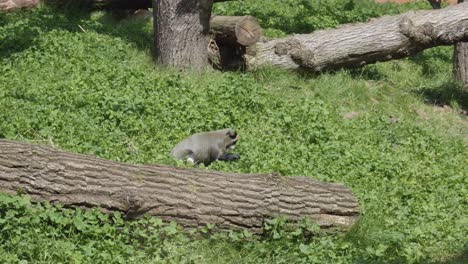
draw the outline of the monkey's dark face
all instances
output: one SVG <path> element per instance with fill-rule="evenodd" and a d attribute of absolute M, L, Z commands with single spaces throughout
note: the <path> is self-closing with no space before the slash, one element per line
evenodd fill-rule
<path fill-rule="evenodd" d="M 228 129 L 226 133 L 225 142 L 226 148 L 233 148 L 240 138 L 236 131 L 232 129 Z"/>

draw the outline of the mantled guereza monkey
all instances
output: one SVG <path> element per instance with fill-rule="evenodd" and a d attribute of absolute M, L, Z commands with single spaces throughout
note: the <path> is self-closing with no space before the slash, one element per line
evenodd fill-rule
<path fill-rule="evenodd" d="M 233 160 L 237 160 L 241 157 L 236 154 L 226 153 L 230 149 L 234 149 L 239 137 L 234 129 L 229 128 L 225 129 L 198 133 L 188 137 L 179 143 L 172 149 L 170 154 L 175 158 L 182 160 L 187 159 L 187 161 L 197 164 L 202 163 L 206 166 L 216 160 L 228 161 Z"/>

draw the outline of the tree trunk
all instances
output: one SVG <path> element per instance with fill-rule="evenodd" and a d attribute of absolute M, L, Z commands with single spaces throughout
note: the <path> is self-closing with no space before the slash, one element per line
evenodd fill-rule
<path fill-rule="evenodd" d="M 401 58 L 409 56 L 428 48 L 440 45 L 452 45 L 458 41 L 468 41 L 468 3 L 464 3 L 437 10 L 419 11 L 412 11 L 396 16 L 386 16 L 372 20 L 367 23 L 359 23 L 348 25 L 344 25 L 336 29 L 318 31 L 311 34 L 295 35 L 281 39 L 264 42 L 260 42 L 248 49 L 245 57 L 248 68 L 254 68 L 260 65 L 270 64 L 289 69 L 303 69 L 314 72 L 345 67 L 354 67 L 376 62 Z"/>
<path fill-rule="evenodd" d="M 145 9 L 153 7 L 151 1 L 147 0 L 81 0 L 84 1 L 91 1 L 95 7 L 106 7 L 120 9 Z M 231 1 L 233 0 L 215 0 L 212 2 L 218 2 Z"/>
<path fill-rule="evenodd" d="M 190 68 L 196 70 L 201 70 L 208 67 L 209 22 L 213 0 L 153 0 L 153 11 L 154 39 L 155 45 L 154 54 L 156 59 L 161 65 L 179 68 Z"/>
<path fill-rule="evenodd" d="M 147 9 L 152 7 L 152 2 L 149 0 L 80 0 L 80 1 L 88 3 L 92 6 L 96 8 L 126 9 L 130 9 L 134 10 L 141 9 Z M 9 11 L 25 7 L 33 7 L 39 4 L 40 0 L 0 0 L 0 11 Z M 219 2 L 230 1 L 232 0 L 214 0 L 214 2 Z M 69 0 L 61 0 L 65 2 Z"/>
<path fill-rule="evenodd" d="M 460 42 L 455 44 L 453 59 L 453 68 L 454 78 L 457 80 L 462 82 L 464 86 L 464 89 L 468 91 L 468 42 Z M 460 4 L 464 2 L 464 0 L 458 0 L 458 4 Z"/>
<path fill-rule="evenodd" d="M 454 78 L 457 80 L 462 82 L 465 90 L 468 90 L 468 42 L 461 42 L 456 44 L 455 43 L 454 54 L 454 66 L 453 64 Z"/>
<path fill-rule="evenodd" d="M 89 207 L 100 206 L 105 211 L 122 211 L 130 218 L 135 218 L 147 213 L 169 221 L 175 221 L 186 226 L 197 227 L 212 223 L 221 228 L 246 228 L 257 232 L 266 218 L 284 216 L 292 220 L 307 218 L 313 219 L 322 227 L 353 225 L 358 216 L 358 204 L 350 189 L 340 184 L 324 183 L 305 177 L 284 177 L 272 174 L 235 174 L 216 172 L 203 169 L 189 169 L 158 165 L 137 165 L 118 163 L 85 155 L 75 154 L 59 151 L 46 147 L 5 140 L 0 140 L 0 192 L 13 193 L 20 191 L 26 192 L 35 201 L 48 201 L 69 206 Z"/>

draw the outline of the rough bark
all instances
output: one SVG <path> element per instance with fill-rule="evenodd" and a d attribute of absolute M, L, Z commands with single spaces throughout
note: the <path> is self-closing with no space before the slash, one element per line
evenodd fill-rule
<path fill-rule="evenodd" d="M 16 9 L 23 8 L 33 7 L 39 4 L 39 0 L 0 0 L 0 11 L 11 11 Z"/>
<path fill-rule="evenodd" d="M 261 34 L 261 28 L 254 17 L 250 16 L 212 16 L 210 20 L 210 31 L 214 38 L 210 44 L 209 49 L 209 58 L 215 68 L 226 70 L 236 70 L 243 69 L 245 64 L 243 58 L 247 46 L 254 44 L 260 40 Z"/>
<path fill-rule="evenodd" d="M 211 16 L 209 24 L 210 34 L 215 38 L 217 43 L 233 46 L 248 46 L 254 44 L 259 41 L 261 37 L 262 29 L 254 17 L 250 16 Z M 148 20 L 153 18 L 152 12 L 145 9 L 139 9 L 133 12 L 133 16 L 141 17 Z"/>
<path fill-rule="evenodd" d="M 82 2 L 86 2 L 91 5 L 97 8 L 125 9 L 131 9 L 135 10 L 142 9 L 147 9 L 152 7 L 152 2 L 149 0 L 81 0 Z M 0 10 L 7 11 L 15 10 L 16 9 L 26 7 L 33 7 L 39 4 L 40 0 L 0 0 Z M 215 0 L 212 2 L 219 2 L 230 1 L 232 0 Z M 65 2 L 66 0 L 62 0 Z"/>
<path fill-rule="evenodd" d="M 155 41 L 154 56 L 160 65 L 178 68 L 190 68 L 196 70 L 201 70 L 208 67 L 209 22 L 213 0 L 153 0 L 153 6 L 154 43 Z"/>
<path fill-rule="evenodd" d="M 88 1 L 92 1 L 95 6 L 122 9 L 144 9 L 151 8 L 152 4 L 150 0 L 86 0 Z M 233 0 L 215 0 L 212 2 L 220 2 L 231 1 Z"/>
<path fill-rule="evenodd" d="M 212 16 L 210 20 L 210 30 L 215 36 L 216 41 L 219 43 L 231 45 L 239 45 L 248 46 L 254 44 L 259 41 L 261 34 L 261 28 L 254 17 L 250 16 Z"/>
<path fill-rule="evenodd" d="M 455 45 L 454 54 L 454 67 L 453 65 L 455 79 L 463 82 L 466 90 L 467 88 L 468 90 L 468 42 L 460 42 Z"/>
<path fill-rule="evenodd" d="M 56 150 L 46 147 L 5 140 L 0 140 L 0 192 L 13 193 L 21 190 L 29 194 L 34 201 L 48 201 L 69 206 L 90 207 L 99 206 L 105 211 L 122 211 L 130 218 L 136 218 L 146 213 L 170 221 L 175 221 L 186 226 L 199 227 L 211 222 L 221 228 L 247 228 L 254 231 L 259 229 L 266 218 L 284 216 L 292 220 L 307 218 L 314 219 L 320 225 L 324 227 L 353 225 L 358 216 L 358 204 L 350 189 L 340 184 L 324 183 L 305 177 L 285 177 L 269 174 L 232 174 L 199 169 L 191 169 L 157 165 L 136 165 L 119 163 L 84 155 L 70 153 Z"/>
<path fill-rule="evenodd" d="M 336 29 L 318 31 L 311 34 L 295 35 L 286 38 L 257 43 L 249 48 L 245 57 L 248 68 L 254 68 L 260 65 L 270 64 L 289 69 L 303 69 L 314 72 L 345 67 L 354 67 L 376 62 L 401 58 L 409 56 L 428 48 L 440 45 L 452 45 L 457 42 L 468 40 L 468 2 L 438 10 L 414 11 L 395 16 L 387 16 L 371 20 L 370 22 L 345 25 Z"/>
<path fill-rule="evenodd" d="M 250 16 L 211 16 L 209 24 L 211 37 L 208 46 L 208 59 L 215 68 L 225 70 L 236 70 L 244 67 L 244 62 L 242 58 L 245 53 L 245 47 L 254 44 L 260 40 L 261 36 L 261 28 L 254 17 Z M 148 10 L 141 9 L 136 11 L 133 15 L 148 19 L 152 19 L 152 13 Z"/>
<path fill-rule="evenodd" d="M 453 71 L 455 80 L 461 81 L 464 85 L 464 89 L 468 91 L 468 42 L 455 43 L 453 59 L 454 60 L 453 65 Z M 464 0 L 458 0 L 458 4 L 460 4 L 464 2 Z"/>

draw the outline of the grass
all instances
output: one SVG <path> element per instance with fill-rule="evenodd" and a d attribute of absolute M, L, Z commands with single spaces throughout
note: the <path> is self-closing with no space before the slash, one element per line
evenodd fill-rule
<path fill-rule="evenodd" d="M 346 70 L 310 76 L 269 68 L 247 73 L 233 72 L 184 73 L 155 67 L 150 58 L 151 24 L 137 19 L 114 20 L 107 12 L 80 13 L 55 9 L 46 5 L 36 10 L 0 15 L 0 138 L 4 138 L 52 145 L 58 148 L 124 162 L 178 164 L 168 157 L 169 148 L 193 132 L 229 127 L 237 128 L 242 139 L 235 151 L 243 158 L 235 163 L 214 163 L 207 169 L 245 173 L 278 172 L 286 176 L 305 175 L 329 182 L 341 182 L 351 187 L 359 199 L 362 210 L 361 220 L 350 233 L 331 235 L 320 232 L 308 238 L 303 230 L 297 233 L 287 231 L 279 224 L 265 231 L 265 236 L 251 236 L 242 232 L 213 233 L 207 229 L 191 234 L 153 218 L 131 222 L 123 221 L 120 215 L 107 216 L 94 211 L 71 210 L 49 205 L 31 204 L 25 196 L 0 195 L 0 261 L 10 263 L 25 262 L 118 263 L 354 263 L 461 263 L 466 260 L 468 229 L 467 183 L 468 119 L 461 112 L 467 110 L 467 93 L 450 79 L 452 47 L 433 48 L 409 59 L 369 65 L 362 69 Z M 355 14 L 367 16 L 396 10 L 368 4 L 369 11 Z M 279 35 L 291 32 L 272 22 L 269 31 Z M 229 3 L 223 12 L 235 13 L 236 3 Z M 316 26 L 333 26 L 335 22 Z"/>

